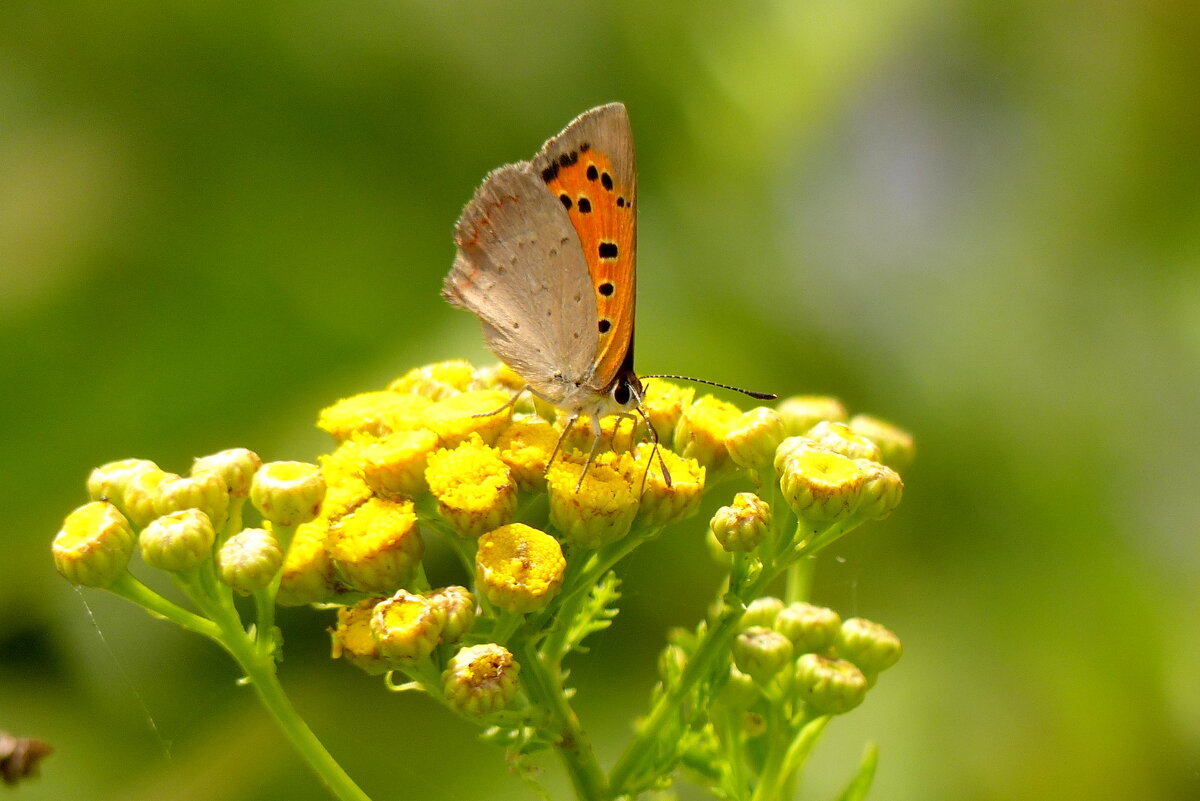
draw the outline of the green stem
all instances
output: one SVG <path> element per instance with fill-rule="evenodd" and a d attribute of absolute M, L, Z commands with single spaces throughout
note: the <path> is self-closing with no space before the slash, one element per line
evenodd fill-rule
<path fill-rule="evenodd" d="M 195 614 L 166 599 L 146 586 L 131 574 L 125 573 L 106 589 L 115 594 L 143 607 L 152 615 L 172 622 L 187 630 L 220 642 L 220 629 L 211 621 Z"/>
<path fill-rule="evenodd" d="M 786 797 L 785 793 L 789 785 L 793 783 L 797 775 L 830 719 L 828 715 L 806 720 L 785 751 L 781 752 L 777 759 L 774 750 L 771 756 L 751 801 L 783 801 Z"/>

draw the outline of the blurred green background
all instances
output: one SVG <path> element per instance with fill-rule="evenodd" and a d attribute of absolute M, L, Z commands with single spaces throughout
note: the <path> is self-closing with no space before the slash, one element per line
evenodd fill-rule
<path fill-rule="evenodd" d="M 438 358 L 487 359 L 475 320 L 438 299 L 456 215 L 488 169 L 527 156 L 584 108 L 618 98 L 630 107 L 640 162 L 639 369 L 693 374 L 783 393 L 827 393 L 914 430 L 920 447 L 899 512 L 845 540 L 817 569 L 817 600 L 887 624 L 905 640 L 906 656 L 853 715 L 835 722 L 806 779 L 805 798 L 832 798 L 869 737 L 882 748 L 874 799 L 1200 798 L 1200 496 L 1197 471 L 1200 330 L 1200 15 L 1194 2 L 803 2 L 747 3 L 91 2 L 11 0 L 0 5 L 0 481 L 0 729 L 45 738 L 58 749 L 19 799 L 325 799 L 219 652 L 101 592 L 76 592 L 53 571 L 47 546 L 94 464 L 136 455 L 182 471 L 194 456 L 241 444 L 272 458 L 313 458 L 327 443 L 311 424 L 321 406 Z M 282 617 L 288 649 L 281 676 L 312 725 L 369 793 L 383 799 L 532 799 L 495 751 L 421 697 L 397 696 L 327 655 L 326 615 L 295 609 Z M 665 627 L 694 622 L 714 588 L 695 522 L 640 551 L 629 564 L 623 614 L 573 671 L 584 721 L 609 764 L 645 702 Z M 565 798 L 558 765 L 548 763 L 547 780 Z"/>

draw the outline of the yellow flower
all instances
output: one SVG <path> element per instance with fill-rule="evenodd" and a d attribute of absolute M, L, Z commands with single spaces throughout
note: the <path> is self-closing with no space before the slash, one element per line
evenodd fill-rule
<path fill-rule="evenodd" d="M 607 415 L 599 419 L 601 433 L 600 438 L 601 442 L 597 449 L 597 454 L 607 451 L 629 451 L 636 442 L 638 430 L 633 421 L 618 415 Z M 591 418 L 584 416 L 576 420 L 563 438 L 562 450 L 573 450 L 585 455 L 590 452 L 596 437 Z"/>
<path fill-rule="evenodd" d="M 388 671 L 391 666 L 382 656 L 371 632 L 371 620 L 374 608 L 384 598 L 369 598 L 361 601 L 352 607 L 342 607 L 337 610 L 337 624 L 335 629 L 331 631 L 332 647 L 332 659 L 342 658 L 369 674 L 378 675 Z"/>
<path fill-rule="evenodd" d="M 245 596 L 269 586 L 283 564 L 283 556 L 280 545 L 274 535 L 265 529 L 247 528 L 233 535 L 218 549 L 216 559 L 218 575 L 221 581 Z"/>
<path fill-rule="evenodd" d="M 500 390 L 478 390 L 458 394 L 437 402 L 427 409 L 423 417 L 423 424 L 437 435 L 444 447 L 454 447 L 476 433 L 488 444 L 495 443 L 500 434 L 508 425 L 512 412 L 511 406 L 505 406 L 511 398 L 511 393 Z"/>
<path fill-rule="evenodd" d="M 742 411 L 731 403 L 719 400 L 710 395 L 706 395 L 685 408 L 674 435 L 674 450 L 682 456 L 694 458 L 711 470 L 718 470 L 730 461 L 725 442 L 726 436 L 741 417 Z"/>
<path fill-rule="evenodd" d="M 821 421 L 814 426 L 804 435 L 815 444 L 843 455 L 851 459 L 865 459 L 878 462 L 880 456 L 880 449 L 873 441 L 855 431 L 845 423 L 828 421 Z"/>
<path fill-rule="evenodd" d="M 343 399 L 321 411 L 317 426 L 333 435 L 339 441 L 347 439 L 357 432 L 379 435 L 422 427 L 424 411 L 433 405 L 433 401 L 421 395 L 383 390 L 363 393 Z"/>
<path fill-rule="evenodd" d="M 428 490 L 425 475 L 429 455 L 438 447 L 438 436 L 429 430 L 421 429 L 390 434 L 367 446 L 361 454 L 362 477 L 376 494 L 386 497 L 395 498 L 403 497 L 414 498 Z"/>
<path fill-rule="evenodd" d="M 517 523 L 503 526 L 482 536 L 479 540 L 476 562 L 476 586 L 494 606 L 513 613 L 529 613 L 545 607 L 560 590 L 566 565 L 560 545 L 554 537 L 527 525 Z"/>
<path fill-rule="evenodd" d="M 503 388 L 509 390 L 510 395 L 526 387 L 526 381 L 506 364 L 500 362 L 495 364 L 478 368 L 475 372 L 472 387 L 483 389 Z"/>
<path fill-rule="evenodd" d="M 431 492 L 437 501 L 439 512 L 462 536 L 477 537 L 508 522 L 515 513 L 517 502 L 517 486 L 508 468 L 494 449 L 484 444 L 477 433 L 453 449 L 441 449 L 430 456 L 426 476 Z"/>
<path fill-rule="evenodd" d="M 854 511 L 860 502 L 866 476 L 853 460 L 832 451 L 812 446 L 793 449 L 782 464 L 780 486 L 785 498 L 797 516 L 811 520 L 831 521 L 842 518 Z"/>
<path fill-rule="evenodd" d="M 854 460 L 866 477 L 858 513 L 873 519 L 884 519 L 899 505 L 903 489 L 903 483 L 898 473 L 881 463 L 865 459 Z"/>
<path fill-rule="evenodd" d="M 298 606 L 331 600 L 338 592 L 334 565 L 324 545 L 329 523 L 322 517 L 314 521 L 298 526 L 284 560 L 281 582 L 276 599 L 277 604 L 283 606 Z"/>
<path fill-rule="evenodd" d="M 486 643 L 462 648 L 455 656 L 450 659 L 443 674 L 444 692 L 451 705 L 461 713 L 476 717 L 481 717 L 503 709 L 517 693 L 520 667 L 508 650 L 498 644 Z"/>
<path fill-rule="evenodd" d="M 558 433 L 551 424 L 537 417 L 527 416 L 513 421 L 497 440 L 496 444 L 500 457 L 509 468 L 520 489 L 527 491 L 544 490 L 546 465 L 558 438 Z"/>
<path fill-rule="evenodd" d="M 137 527 L 145 527 L 158 515 L 153 506 L 159 485 L 165 482 L 179 478 L 177 474 L 165 472 L 157 468 L 146 468 L 133 473 L 124 482 L 123 502 L 121 509 L 132 524 Z"/>
<path fill-rule="evenodd" d="M 683 410 L 694 402 L 695 391 L 694 387 L 683 387 L 662 379 L 648 379 L 644 386 L 643 409 L 656 431 L 661 442 L 669 443 L 673 442 L 676 428 L 683 414 Z"/>
<path fill-rule="evenodd" d="M 330 526 L 325 545 L 341 579 L 349 586 L 366 593 L 387 593 L 407 584 L 424 554 L 424 547 L 411 501 L 398 502 L 372 498 Z"/>
<path fill-rule="evenodd" d="M 735 495 L 733 503 L 717 510 L 710 522 L 710 529 L 724 550 L 729 552 L 740 551 L 751 551 L 759 545 L 769 529 L 772 516 L 769 505 L 753 493 L 741 492 Z"/>
<path fill-rule="evenodd" d="M 446 611 L 438 604 L 432 603 L 422 596 L 400 590 L 391 597 L 375 605 L 370 622 L 371 631 L 380 653 L 388 661 L 403 665 L 411 665 L 428 657 L 439 643 L 446 620 Z"/>
<path fill-rule="evenodd" d="M 823 396 L 793 396 L 780 401 L 775 408 L 784 421 L 786 436 L 795 436 L 805 433 L 814 425 L 824 420 L 835 421 L 846 421 L 847 413 L 845 408 L 837 398 Z"/>
<path fill-rule="evenodd" d="M 645 482 L 636 521 L 652 527 L 671 525 L 693 515 L 699 507 L 705 485 L 706 469 L 695 460 L 682 457 L 660 445 L 658 451 L 667 467 L 671 482 L 668 487 L 652 443 L 643 442 L 638 445 L 632 455 L 622 455 L 622 471 L 634 490 L 641 489 L 644 475 Z"/>
<path fill-rule="evenodd" d="M 224 479 L 231 498 L 244 498 L 248 496 L 254 474 L 262 464 L 261 458 L 254 452 L 244 448 L 233 448 L 195 459 L 191 471 L 193 477 L 208 472 L 216 472 Z"/>
<path fill-rule="evenodd" d="M 759 470 L 771 465 L 777 447 L 784 438 L 784 424 L 782 418 L 775 410 L 765 407 L 758 407 L 741 415 L 726 434 L 725 445 L 733 462 L 742 467 Z"/>
<path fill-rule="evenodd" d="M 230 495 L 228 487 L 222 475 L 215 471 L 207 471 L 194 476 L 169 478 L 158 485 L 153 501 L 155 513 L 160 516 L 187 509 L 199 509 L 205 513 L 216 530 L 220 530 L 227 520 Z"/>
<path fill-rule="evenodd" d="M 330 486 L 323 501 L 319 517 L 327 523 L 336 521 L 345 515 L 350 513 L 371 498 L 373 494 L 371 489 L 362 478 L 343 478 L 339 483 Z"/>
<path fill-rule="evenodd" d="M 319 460 L 328 488 L 348 481 L 363 481 L 364 453 L 373 445 L 381 441 L 378 435 L 356 432 L 346 439 L 341 441 L 332 453 L 320 455 Z"/>
<path fill-rule="evenodd" d="M 422 395 L 434 400 L 440 400 L 466 390 L 474 379 L 475 369 L 470 363 L 464 360 L 450 360 L 411 369 L 408 373 L 392 382 L 388 387 L 389 391 Z"/>
<path fill-rule="evenodd" d="M 152 567 L 171 572 L 178 572 L 194 568 L 213 557 L 215 534 L 211 521 L 203 511 L 193 507 L 161 516 L 152 521 L 140 534 L 139 543 L 143 561 Z"/>
<path fill-rule="evenodd" d="M 637 485 L 632 483 L 625 473 L 612 467 L 615 455 L 610 452 L 600 454 L 588 469 L 580 485 L 579 479 L 583 466 L 583 458 L 565 457 L 556 460 L 547 473 L 547 485 L 549 496 L 550 520 L 566 541 L 578 547 L 595 548 L 622 538 L 628 531 L 638 511 Z"/>
<path fill-rule="evenodd" d="M 794 690 L 802 700 L 820 714 L 844 714 L 863 702 L 869 683 L 858 667 L 848 661 L 828 658 L 814 653 L 808 653 L 800 656 L 796 663 Z"/>
<path fill-rule="evenodd" d="M 109 501 L 119 509 L 123 509 L 126 484 L 133 475 L 149 470 L 160 470 L 153 461 L 142 459 L 126 459 L 105 464 L 92 470 L 87 482 L 89 497 L 95 501 Z"/>
<path fill-rule="evenodd" d="M 295 461 L 279 461 L 264 463 L 253 476 L 250 496 L 251 502 L 264 518 L 279 526 L 292 526 L 311 521 L 319 514 L 327 488 L 325 478 L 320 468 L 312 464 Z"/>
<path fill-rule="evenodd" d="M 107 587 L 126 571 L 127 565 L 136 542 L 136 538 L 126 518 L 113 504 L 103 501 L 93 501 L 78 508 L 68 515 L 51 545 L 55 565 L 61 575 L 73 584 L 94 587 Z"/>
<path fill-rule="evenodd" d="M 879 446 L 881 453 L 881 461 L 896 471 L 902 471 L 910 465 L 915 455 L 915 443 L 912 434 L 876 417 L 862 414 L 853 417 L 848 424 L 857 433 L 870 439 Z"/>
<path fill-rule="evenodd" d="M 470 630 L 476 616 L 476 598 L 465 587 L 453 585 L 435 590 L 426 595 L 428 602 L 437 605 L 445 612 L 446 620 L 441 636 L 442 643 L 454 643 Z"/>

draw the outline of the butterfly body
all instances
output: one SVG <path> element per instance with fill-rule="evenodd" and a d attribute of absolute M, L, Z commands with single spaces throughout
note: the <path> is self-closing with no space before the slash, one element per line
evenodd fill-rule
<path fill-rule="evenodd" d="M 632 137 L 626 110 L 622 104 L 608 104 L 585 112 L 543 146 L 533 159 L 500 167 L 488 175 L 464 210 L 455 228 L 456 258 L 441 293 L 450 304 L 472 311 L 481 321 L 488 346 L 527 382 L 529 390 L 574 418 L 588 414 L 598 432 L 598 418 L 611 414 L 627 414 L 640 403 L 643 388 L 632 368 L 636 249 L 636 175 Z"/>

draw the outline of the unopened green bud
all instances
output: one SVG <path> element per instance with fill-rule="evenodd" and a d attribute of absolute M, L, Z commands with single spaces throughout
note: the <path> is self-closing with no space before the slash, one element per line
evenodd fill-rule
<path fill-rule="evenodd" d="M 788 436 L 796 436 L 804 433 L 821 421 L 844 421 L 847 416 L 846 408 L 835 398 L 823 396 L 793 396 L 782 401 L 775 407 L 784 422 L 786 432 Z"/>
<path fill-rule="evenodd" d="M 465 647 L 450 659 L 443 675 L 444 692 L 450 703 L 461 713 L 474 717 L 481 717 L 505 708 L 518 691 L 520 666 L 509 651 L 500 645 L 487 643 Z"/>
<path fill-rule="evenodd" d="M 832 715 L 843 714 L 858 706 L 864 700 L 868 685 L 867 680 L 857 666 L 847 661 L 829 658 L 813 653 L 803 654 L 796 662 L 795 689 L 801 699 L 819 713 Z"/>
<path fill-rule="evenodd" d="M 158 488 L 162 483 L 179 478 L 177 474 L 165 472 L 156 468 L 146 468 L 133 473 L 126 479 L 124 486 L 123 511 L 133 525 L 139 528 L 145 527 L 158 516 L 154 506 Z"/>
<path fill-rule="evenodd" d="M 230 537 L 217 551 L 217 566 L 219 579 L 243 595 L 248 595 L 269 585 L 283 565 L 283 556 L 279 543 L 271 532 L 258 528 L 248 528 Z"/>
<path fill-rule="evenodd" d="M 401 590 L 388 599 L 380 602 L 374 607 L 371 620 L 371 630 L 381 656 L 395 664 L 410 665 L 428 657 L 439 643 L 446 620 L 446 611 L 440 606 L 429 602 L 424 597 Z"/>
<path fill-rule="evenodd" d="M 840 632 L 842 622 L 838 613 L 831 609 L 800 602 L 789 605 L 779 612 L 772 626 L 794 644 L 796 653 L 823 653 L 836 642 Z"/>
<path fill-rule="evenodd" d="M 858 513 L 872 519 L 881 519 L 887 517 L 899 504 L 903 490 L 903 483 L 899 474 L 892 469 L 878 462 L 861 459 L 856 461 L 866 478 Z"/>
<path fill-rule="evenodd" d="M 454 585 L 432 591 L 426 597 L 428 602 L 440 607 L 444 612 L 446 617 L 441 636 L 441 642 L 446 643 L 456 642 L 469 631 L 476 617 L 476 599 L 467 589 L 461 586 Z"/>
<path fill-rule="evenodd" d="M 808 447 L 794 450 L 784 463 L 780 479 L 780 487 L 789 505 L 798 517 L 812 520 L 833 521 L 847 516 L 858 507 L 866 477 L 854 461 L 834 452 L 814 447 Z"/>
<path fill-rule="evenodd" d="M 860 459 L 877 460 L 881 457 L 878 445 L 868 438 L 858 433 L 848 425 L 842 422 L 822 421 L 813 426 L 805 435 L 809 439 L 816 445 L 841 454 L 851 459 Z"/>
<path fill-rule="evenodd" d="M 792 660 L 793 646 L 790 640 L 778 632 L 765 627 L 756 626 L 743 630 L 736 638 L 732 646 L 734 662 L 738 669 L 750 676 L 762 686 L 768 683 Z"/>
<path fill-rule="evenodd" d="M 740 621 L 740 627 L 744 629 L 757 626 L 772 628 L 777 615 L 785 606 L 781 599 L 771 596 L 764 596 L 755 599 L 748 605 Z"/>
<path fill-rule="evenodd" d="M 158 466 L 153 461 L 142 459 L 126 459 L 105 464 L 92 470 L 87 482 L 89 497 L 96 501 L 108 501 L 120 510 L 124 508 L 125 485 L 133 475 L 146 470 L 157 470 Z"/>
<path fill-rule="evenodd" d="M 188 477 L 177 477 L 165 480 L 158 485 L 153 501 L 156 514 L 160 516 L 187 509 L 199 509 L 205 513 L 215 529 L 221 529 L 226 521 L 229 503 L 229 490 L 224 480 L 218 472 L 207 472 Z"/>
<path fill-rule="evenodd" d="M 669 686 L 678 682 L 687 664 L 688 658 L 687 652 L 677 644 L 667 644 L 659 654 L 658 661 L 658 669 L 660 678 Z"/>
<path fill-rule="evenodd" d="M 720 700 L 731 708 L 744 710 L 749 708 L 761 698 L 762 694 L 758 685 L 752 677 L 738 669 L 737 665 L 731 665 L 729 678 L 720 690 Z"/>
<path fill-rule="evenodd" d="M 896 471 L 903 471 L 911 464 L 915 456 L 915 442 L 912 434 L 876 417 L 861 414 L 852 417 L 848 424 L 855 432 L 872 440 L 880 449 L 882 462 Z"/>
<path fill-rule="evenodd" d="M 265 519 L 279 526 L 293 526 L 309 522 L 317 517 L 326 491 L 326 482 L 318 466 L 307 463 L 291 461 L 279 461 L 264 464 L 255 473 L 250 493 L 251 501 Z"/>
<path fill-rule="evenodd" d="M 261 458 L 253 451 L 243 448 L 233 448 L 195 459 L 191 471 L 193 476 L 208 472 L 218 473 L 225 482 L 230 497 L 235 499 L 248 497 L 255 472 L 262 466 Z"/>
<path fill-rule="evenodd" d="M 156 518 L 142 531 L 139 540 L 143 560 L 152 567 L 171 572 L 184 571 L 195 567 L 212 557 L 215 533 L 211 522 L 205 513 L 198 509 L 190 508 Z"/>
<path fill-rule="evenodd" d="M 725 441 L 726 448 L 732 461 L 742 467 L 752 469 L 762 469 L 768 467 L 772 461 L 778 446 L 785 436 L 785 429 L 783 419 L 776 410 L 765 407 L 759 407 L 744 413 L 726 434 Z"/>
<path fill-rule="evenodd" d="M 858 666 L 867 677 L 873 681 L 874 677 L 897 662 L 902 654 L 902 645 L 898 637 L 884 626 L 862 618 L 850 618 L 843 622 L 840 630 L 836 648 L 838 655 Z"/>
<path fill-rule="evenodd" d="M 78 508 L 68 515 L 52 544 L 52 553 L 56 568 L 64 578 L 76 585 L 105 588 L 126 571 L 129 559 L 137 540 L 127 520 L 113 504 L 103 501 L 93 501 Z"/>
<path fill-rule="evenodd" d="M 725 551 L 751 551 L 759 545 L 769 530 L 772 517 L 769 505 L 753 493 L 742 492 L 735 495 L 733 503 L 717 510 L 710 522 L 710 530 Z"/>

